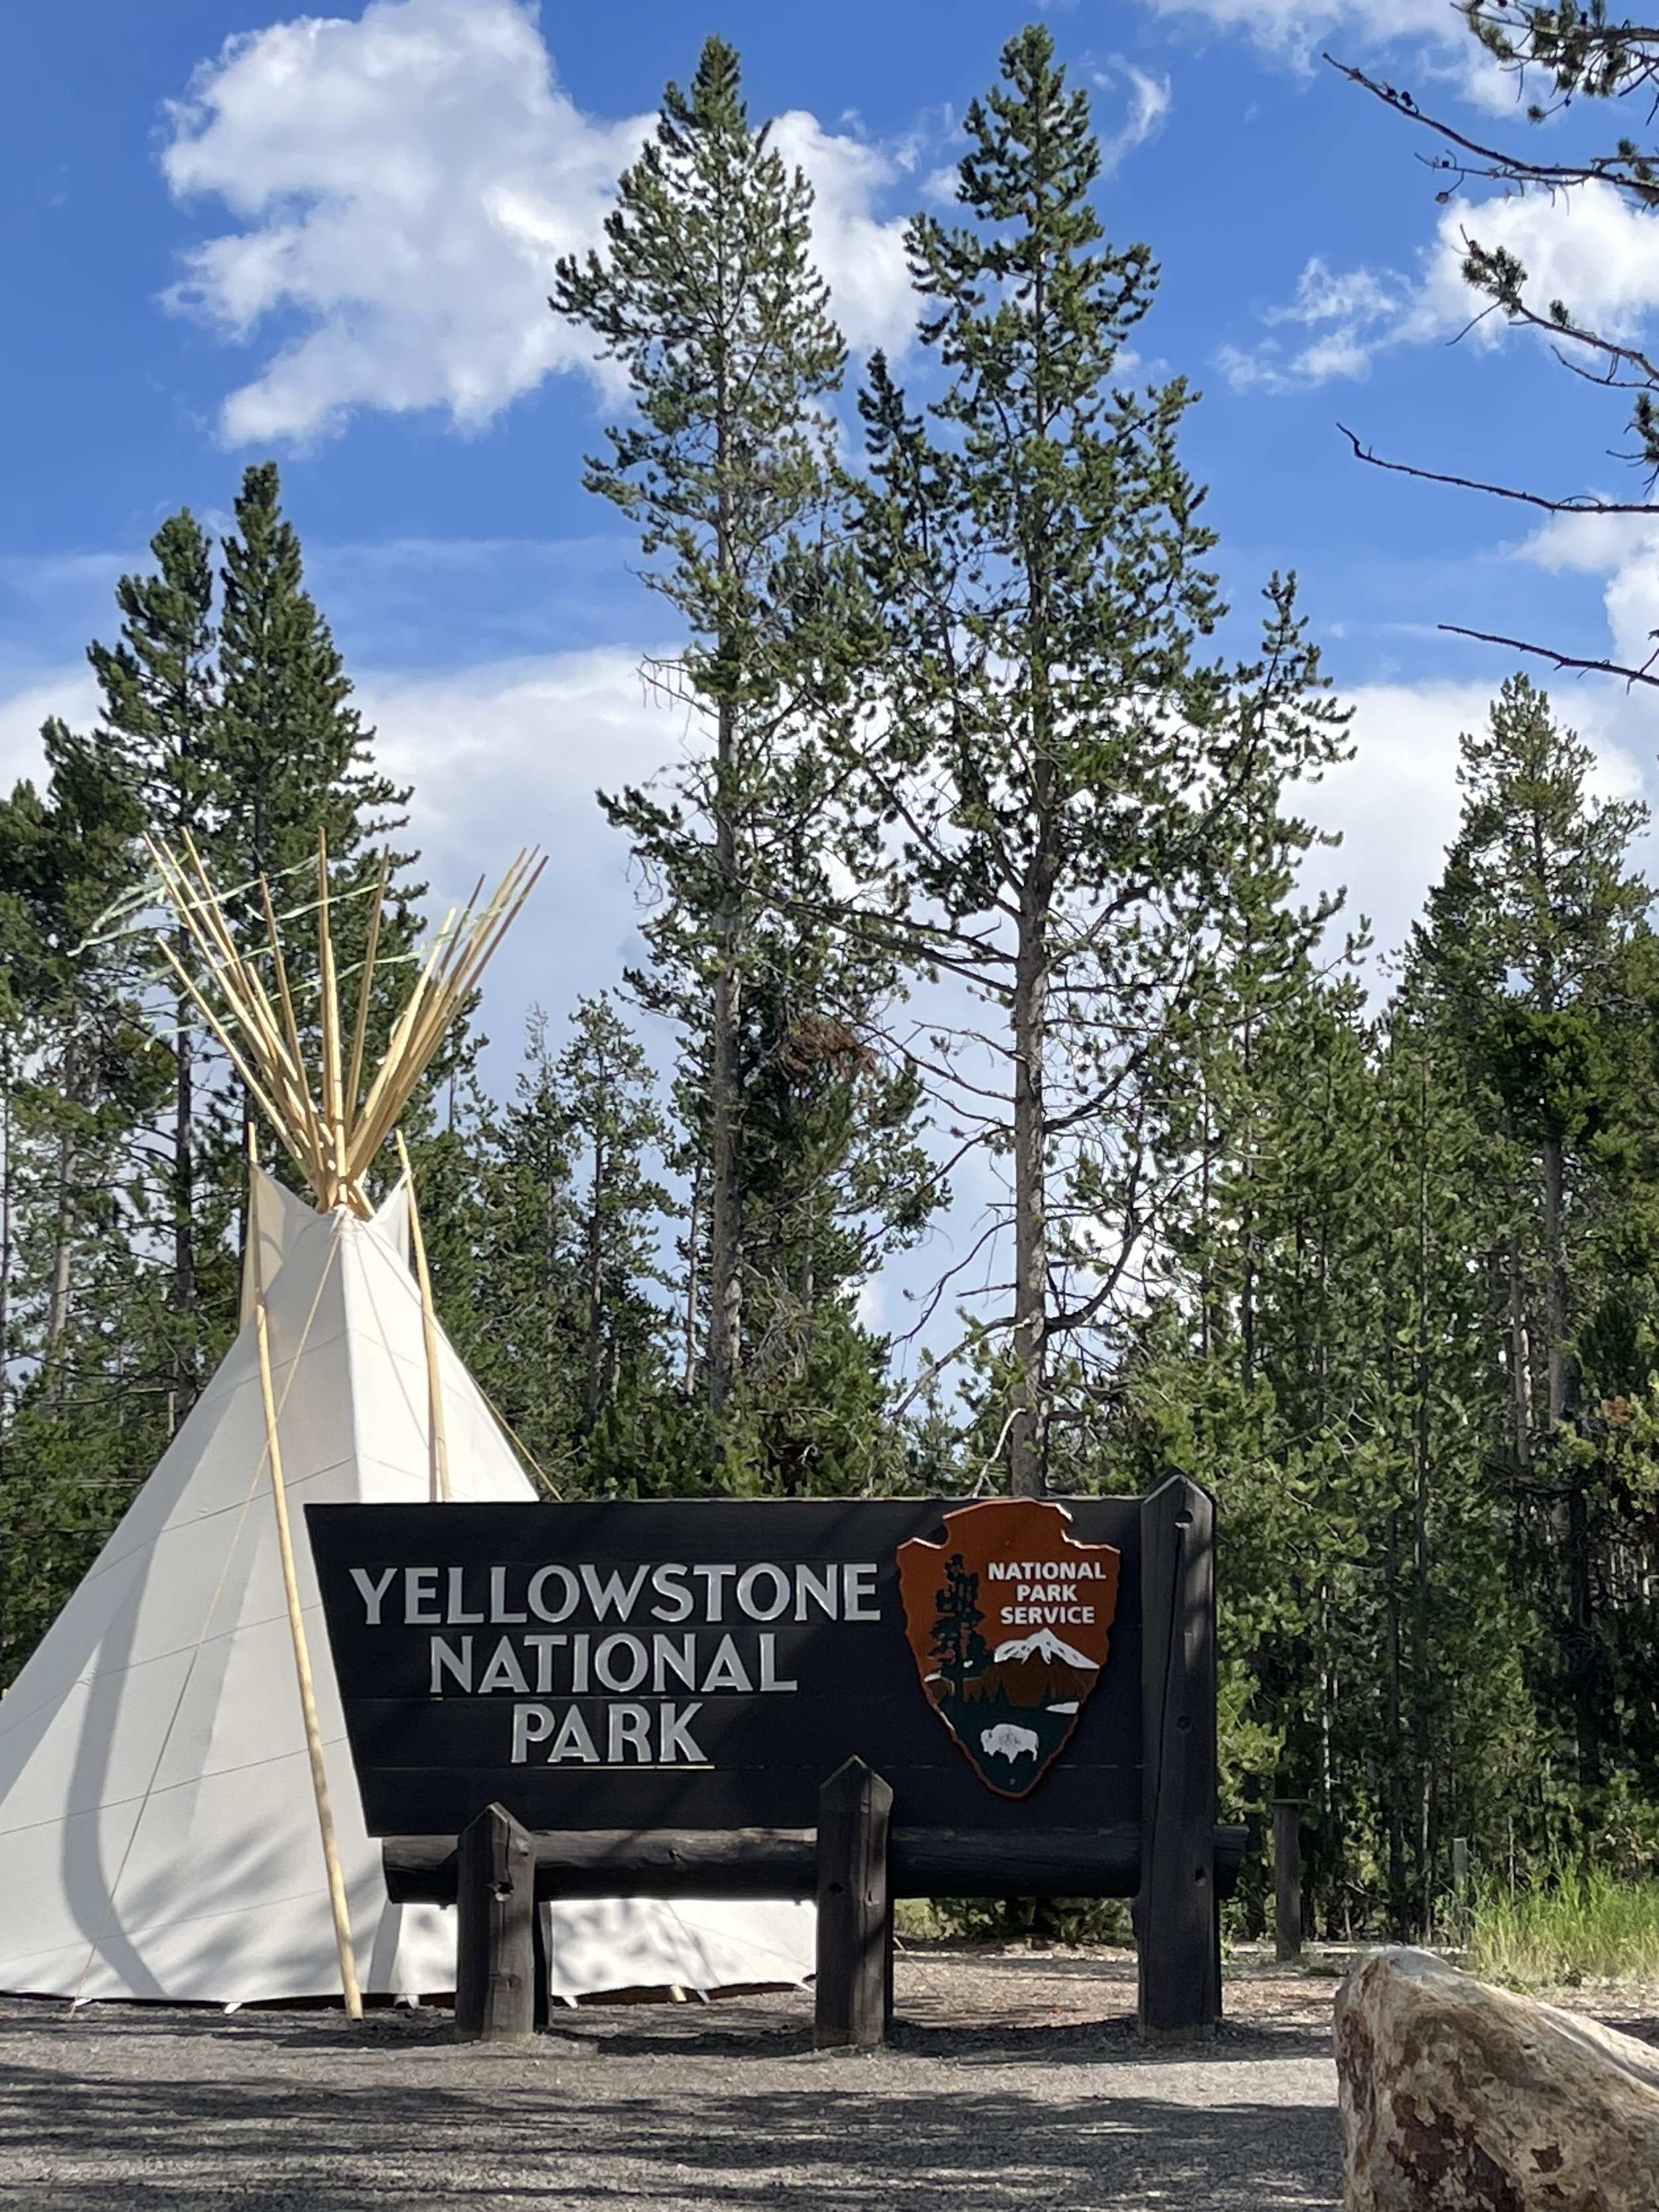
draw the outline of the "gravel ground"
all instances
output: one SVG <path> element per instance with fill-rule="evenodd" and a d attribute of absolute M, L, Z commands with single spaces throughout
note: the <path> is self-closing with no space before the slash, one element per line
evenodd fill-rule
<path fill-rule="evenodd" d="M 1071 2212 L 1071 2208 L 1181 2208 L 1181 2212 L 1285 2212 L 1337 2205 L 1340 2181 L 1328 2016 L 1334 1982 L 1248 1971 L 1229 1985 L 1229 2020 L 1212 2045 L 1144 2051 L 1132 2033 L 1133 1963 L 1121 1955 L 927 1953 L 900 1960 L 895 2045 L 872 2056 L 812 2052 L 810 1996 L 795 1991 L 696 2003 L 591 2007 L 560 2012 L 553 2031 L 526 2049 L 454 2045 L 446 2014 L 380 2010 L 355 2029 L 337 2013 L 96 2006 L 71 2019 L 61 2004 L 0 1998 L 0 2203 L 40 2212 L 448 2212 L 448 2208 L 561 2208 L 561 2212 L 743 2212 L 782 2203 L 887 2212 Z"/>

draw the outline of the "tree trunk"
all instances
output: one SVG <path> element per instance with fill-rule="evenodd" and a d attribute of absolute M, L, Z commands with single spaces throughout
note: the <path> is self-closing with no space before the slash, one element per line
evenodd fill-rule
<path fill-rule="evenodd" d="M 70 1217 L 75 1175 L 75 1152 L 72 1126 L 67 1123 L 59 1136 L 55 1180 L 52 1261 L 49 1281 L 45 1339 L 50 1361 L 68 1328 L 72 1247 Z M 63 1067 L 63 1101 L 66 1111 L 72 1114 L 78 1096 L 79 1079 L 73 1039 L 65 1047 Z M 47 1394 L 53 1403 L 62 1395 L 62 1368 L 54 1362 Z"/>
<path fill-rule="evenodd" d="M 74 1155 L 72 1144 L 66 1133 L 60 1140 L 57 1169 L 53 1257 L 49 1288 L 46 1338 L 48 1349 L 55 1348 L 66 1330 L 69 1317 L 71 1243 L 69 1222 L 70 1194 L 72 1188 Z M 54 1382 L 52 1396 L 58 1395 Z"/>
<path fill-rule="evenodd" d="M 1561 1552 L 1560 1570 L 1564 1601 L 1564 1658 L 1574 1716 L 1580 1783 L 1592 1787 L 1600 1778 L 1601 1723 L 1588 1505 L 1582 1475 L 1565 1467 L 1568 1488 L 1564 1506 L 1559 1504 L 1553 1516 Z M 1545 1314 L 1550 1424 L 1553 1431 L 1570 1418 L 1576 1406 L 1579 1376 L 1569 1341 L 1570 1297 L 1564 1242 L 1565 1161 L 1561 1144 L 1547 1139 L 1542 1150 L 1542 1201 L 1545 1257 Z"/>
<path fill-rule="evenodd" d="M 15 1163 L 12 1116 L 13 1069 L 9 1047 L 0 1066 L 0 1455 L 9 1429 L 10 1301 L 15 1250 L 14 1215 Z M 0 1458 L 0 1478 L 3 1474 L 3 1462 Z"/>
<path fill-rule="evenodd" d="M 690 1399 L 695 1388 L 697 1363 L 697 1305 L 700 1285 L 700 1238 L 704 1179 L 703 1164 L 698 1159 L 695 1167 L 689 1207 L 686 1248 L 687 1267 L 683 1338 L 684 1375 L 683 1386 L 684 1395 Z"/>
<path fill-rule="evenodd" d="M 1553 1429 L 1571 1411 L 1577 1381 L 1575 1365 L 1568 1343 L 1569 1307 L 1567 1273 L 1563 1242 L 1565 1170 L 1563 1150 L 1558 1140 L 1547 1139 L 1543 1147 L 1543 1222 L 1546 1254 L 1546 1319 L 1548 1339 L 1547 1358 L 1549 1419 Z"/>
<path fill-rule="evenodd" d="M 1012 1016 L 1014 1051 L 1013 1146 L 1015 1235 L 1013 1414 L 1010 1431 L 1010 1486 L 1015 1496 L 1042 1497 L 1046 1493 L 1049 1403 L 1048 1384 L 1048 1253 L 1046 1214 L 1044 1056 L 1047 981 L 1046 914 L 1028 891 L 1021 913 Z"/>
<path fill-rule="evenodd" d="M 714 981 L 710 1047 L 711 1161 L 709 1305 L 708 1356 L 708 1397 L 711 1412 L 720 1413 L 739 1378 L 741 1367 L 743 1198 L 739 1126 L 741 1109 L 739 1030 L 741 980 L 737 943 L 740 922 L 732 787 L 735 763 L 736 710 L 729 702 L 720 703 L 716 793 L 716 867 L 721 901 L 716 916 L 717 966 Z"/>
<path fill-rule="evenodd" d="M 1577 1745 L 1578 1780 L 1583 1786 L 1594 1787 L 1601 1780 L 1600 1689 L 1596 1627 L 1591 1577 L 1591 1545 L 1587 1499 L 1582 1480 L 1574 1480 L 1567 1502 L 1567 1575 L 1568 1592 L 1567 1656 Z"/>
<path fill-rule="evenodd" d="M 585 1431 L 591 1434 L 599 1419 L 605 1392 L 605 1331 L 604 1327 L 602 1212 L 605 1182 L 604 1139 L 596 1133 L 593 1147 L 593 1161 L 586 1255 L 587 1331 L 586 1370 Z"/>
<path fill-rule="evenodd" d="M 1396 1940 L 1408 1940 L 1411 1930 L 1406 1853 L 1406 1814 L 1409 1774 L 1407 1739 L 1404 1725 L 1400 1590 L 1399 1510 L 1389 1510 L 1386 1522 L 1387 1594 L 1384 1627 L 1386 1658 L 1386 1782 L 1384 1802 L 1387 1838 L 1389 1933 Z"/>
<path fill-rule="evenodd" d="M 1432 1900 L 1434 1724 L 1431 1710 L 1422 1687 L 1432 1680 L 1431 1528 L 1431 1359 L 1429 1334 L 1431 1233 L 1428 1203 L 1431 1108 L 1427 1061 L 1419 1066 L 1415 1308 L 1416 1344 L 1413 1364 L 1413 1729 L 1422 1796 L 1419 1873 L 1423 1887 L 1423 1938 L 1428 1941 Z"/>
<path fill-rule="evenodd" d="M 742 1103 L 739 1048 L 742 905 L 738 863 L 738 681 L 744 657 L 741 638 L 723 626 L 719 642 L 720 686 L 714 798 L 716 894 L 714 924 L 715 957 L 710 1034 L 710 1217 L 709 1304 L 707 1364 L 709 1410 L 720 1414 L 740 1377 L 742 1346 L 744 1197 L 739 1124 Z M 726 355 L 718 355 L 715 397 L 716 565 L 723 586 L 735 578 L 732 492 L 734 397 L 728 386 Z M 722 303 L 730 273 L 722 264 L 720 278 Z"/>
<path fill-rule="evenodd" d="M 74 1147 L 67 1132 L 60 1139 L 57 1162 L 53 1255 L 49 1288 L 46 1340 L 48 1349 L 56 1346 L 68 1326 L 71 1241 L 70 1229 L 70 1194 L 73 1187 Z"/>
<path fill-rule="evenodd" d="M 1509 1360 L 1510 1371 L 1514 1443 L 1517 1468 L 1524 1472 L 1531 1464 L 1532 1411 L 1528 1343 L 1526 1325 L 1519 1237 L 1512 1231 L 1508 1243 L 1509 1332 Z"/>

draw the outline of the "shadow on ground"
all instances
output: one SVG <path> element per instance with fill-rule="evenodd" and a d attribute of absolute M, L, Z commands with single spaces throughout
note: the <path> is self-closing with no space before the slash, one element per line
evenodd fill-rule
<path fill-rule="evenodd" d="M 780 2205 L 939 2212 L 1324 2212 L 1337 2203 L 1336 2118 L 1311 2069 L 1279 2063 L 1311 2057 L 1315 2038 L 1240 2032 L 1187 2051 L 1149 2055 L 1123 2022 L 964 2029 L 901 2023 L 894 2048 L 876 2055 L 812 2053 L 804 2007 L 664 2009 L 653 2018 L 568 2014 L 527 2050 L 456 2046 L 434 2015 L 380 2014 L 357 2028 L 331 2016 L 179 2014 L 107 2009 L 74 2020 L 40 2008 L 0 2021 L 0 2198 L 42 2212 L 449 2212 L 449 2208 L 560 2208 L 560 2212 L 743 2212 Z"/>

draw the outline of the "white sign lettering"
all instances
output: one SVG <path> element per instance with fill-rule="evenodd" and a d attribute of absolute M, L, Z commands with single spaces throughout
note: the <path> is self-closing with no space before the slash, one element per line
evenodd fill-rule
<path fill-rule="evenodd" d="M 510 1714 L 511 1763 L 609 1768 L 710 1765 L 693 1724 L 714 1701 L 797 1693 L 787 1646 L 794 1630 L 823 1621 L 873 1625 L 882 1620 L 877 1563 L 670 1561 L 622 1565 L 578 1561 L 350 1570 L 368 1630 L 413 1626 L 427 1631 L 426 1689 L 431 1698 L 496 1699 Z M 1018 1592 L 1031 1620 L 1083 1620 L 1073 1566 L 996 1565 L 992 1573 L 1027 1578 Z"/>

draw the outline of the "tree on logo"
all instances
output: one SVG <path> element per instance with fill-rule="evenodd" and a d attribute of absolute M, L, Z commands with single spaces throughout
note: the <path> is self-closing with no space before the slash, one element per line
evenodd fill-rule
<path fill-rule="evenodd" d="M 979 1575 L 968 1570 L 960 1553 L 951 1555 L 945 1566 L 945 1584 L 937 1594 L 930 1650 L 945 1679 L 956 1692 L 989 1662 L 990 1654 L 978 1628 L 985 1617 L 977 1605 Z"/>

